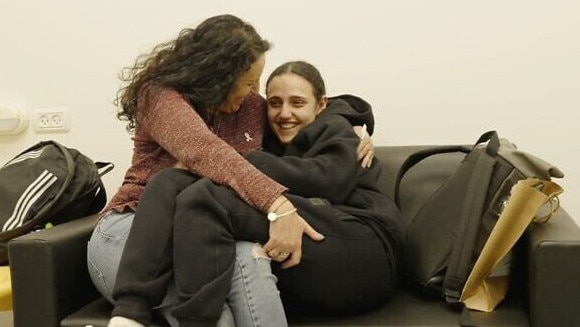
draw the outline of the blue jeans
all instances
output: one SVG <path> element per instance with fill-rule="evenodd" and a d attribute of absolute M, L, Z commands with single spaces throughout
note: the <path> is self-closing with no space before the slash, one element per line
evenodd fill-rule
<path fill-rule="evenodd" d="M 231 286 L 223 312 L 217 326 L 222 327 L 287 327 L 285 314 L 276 284 L 276 277 L 271 273 L 270 259 L 263 253 L 259 245 L 249 242 L 236 242 L 236 263 Z M 108 301 L 113 302 L 112 293 L 122 252 L 134 217 L 134 213 L 121 213 L 109 212 L 98 223 L 88 244 L 88 269 L 92 280 L 98 290 Z M 169 287 L 162 304 L 154 309 L 166 319 L 172 327 L 177 327 L 179 323 L 170 315 L 170 310 L 177 297 L 173 282 Z"/>

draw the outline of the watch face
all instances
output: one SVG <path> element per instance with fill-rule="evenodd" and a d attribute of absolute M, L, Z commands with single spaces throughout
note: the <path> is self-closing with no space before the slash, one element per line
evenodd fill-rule
<path fill-rule="evenodd" d="M 272 212 L 273 213 L 269 213 L 267 216 L 268 220 L 272 222 L 276 220 L 278 217 L 276 213 Z"/>

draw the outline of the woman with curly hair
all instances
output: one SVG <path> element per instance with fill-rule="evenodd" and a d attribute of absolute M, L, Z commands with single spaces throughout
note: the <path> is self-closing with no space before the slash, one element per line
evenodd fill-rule
<path fill-rule="evenodd" d="M 208 178 L 217 184 L 227 186 L 243 201 L 264 214 L 290 211 L 295 207 L 285 196 L 287 188 L 266 176 L 244 159 L 243 154 L 261 148 L 265 119 L 264 99 L 258 94 L 259 82 L 265 63 L 265 54 L 270 48 L 270 43 L 262 38 L 251 25 L 232 15 L 220 15 L 209 18 L 194 28 L 185 29 L 172 41 L 159 45 L 149 54 L 138 58 L 134 66 L 126 71 L 121 78 L 128 84 L 119 91 L 116 102 L 120 107 L 117 117 L 128 122 L 127 128 L 133 135 L 133 148 L 132 161 L 119 188 L 102 212 L 101 217 L 89 241 L 87 257 L 90 275 L 97 288 L 109 301 L 114 302 L 112 294 L 124 248 L 131 248 L 132 238 L 154 238 L 163 231 L 134 231 L 132 227 L 139 200 L 146 185 L 161 170 L 180 163 L 193 174 Z M 295 211 L 281 224 L 271 225 L 269 241 L 263 247 L 280 252 L 300 252 L 301 237 L 305 234 L 317 241 L 323 237 L 311 228 Z M 172 271 L 156 271 L 154 266 L 148 272 L 156 275 L 161 282 L 154 285 L 136 286 L 137 291 L 144 290 L 140 287 L 151 287 L 151 306 L 174 301 L 177 295 L 159 287 L 172 278 Z M 171 260 L 171 241 L 163 247 L 147 249 L 147 256 Z M 361 142 L 360 153 L 364 165 L 372 155 L 370 142 Z M 117 302 L 117 306 L 131 311 L 139 303 Z M 281 305 L 269 313 L 284 315 Z M 172 323 L 172 318 L 166 310 L 160 311 Z M 145 324 L 151 317 L 140 317 Z M 274 293 L 270 302 L 277 303 Z M 170 231 L 174 226 L 163 226 Z M 254 300 L 269 301 L 260 297 Z"/>

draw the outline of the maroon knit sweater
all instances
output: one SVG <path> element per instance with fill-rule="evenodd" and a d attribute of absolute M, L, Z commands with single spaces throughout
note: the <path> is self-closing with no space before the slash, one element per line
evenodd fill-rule
<path fill-rule="evenodd" d="M 278 197 L 287 189 L 263 174 L 241 156 L 245 152 L 260 149 L 265 121 L 264 99 L 258 95 L 248 96 L 237 113 L 217 116 L 210 131 L 201 118 L 183 97 L 175 91 L 168 89 L 152 88 L 150 100 L 145 106 L 144 101 L 138 103 L 142 107 L 137 115 L 136 132 L 132 139 L 134 144 L 132 162 L 125 175 L 123 183 L 102 212 L 113 210 L 120 212 L 131 210 L 135 211 L 139 199 L 147 182 L 160 170 L 180 162 L 197 175 L 207 177 L 218 184 L 229 186 L 247 203 L 257 209 L 265 212 L 274 201 Z"/>

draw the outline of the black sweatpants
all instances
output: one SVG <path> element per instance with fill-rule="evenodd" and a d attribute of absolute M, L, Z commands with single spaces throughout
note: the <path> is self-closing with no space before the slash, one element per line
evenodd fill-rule
<path fill-rule="evenodd" d="M 160 285 L 167 284 L 169 271 L 173 269 L 179 299 L 172 312 L 182 326 L 215 326 L 222 311 L 226 296 L 229 290 L 235 262 L 235 241 L 240 240 L 266 242 L 269 236 L 269 223 L 264 214 L 248 206 L 228 188 L 216 185 L 207 179 L 197 179 L 190 175 L 191 184 L 183 188 L 183 182 L 175 182 L 188 172 L 171 169 L 162 171 L 154 180 L 165 179 L 164 188 L 148 187 L 142 198 L 122 260 L 122 266 L 128 256 L 135 266 L 121 270 L 116 289 L 131 291 L 117 292 L 119 303 L 138 308 L 139 297 L 159 301 L 159 294 L 151 294 Z M 283 270 L 276 263 L 274 269 L 279 279 L 278 284 L 286 304 L 299 309 L 311 308 L 315 312 L 330 314 L 356 313 L 376 307 L 390 295 L 395 286 L 394 254 L 390 253 L 373 230 L 361 220 L 338 210 L 323 201 L 309 199 L 293 195 L 287 195 L 302 217 L 326 237 L 322 242 L 315 242 L 304 236 L 302 261 L 298 266 Z M 144 229 L 155 233 L 155 237 L 132 234 L 143 230 L 136 225 L 149 225 Z M 157 249 L 172 249 L 173 258 L 155 257 L 159 254 L 171 252 Z M 165 217 L 170 208 L 166 203 L 175 203 L 174 215 Z M 137 271 L 140 278 L 132 278 L 126 275 Z M 172 183 L 177 191 L 171 192 L 167 190 Z M 145 210 L 145 201 L 150 202 Z M 136 261 L 140 256 L 139 266 Z"/>
<path fill-rule="evenodd" d="M 169 168 L 161 171 L 150 180 L 141 197 L 120 261 L 115 284 L 112 294 L 115 304 L 112 314 L 133 319 L 146 326 L 150 325 L 152 308 L 160 304 L 166 294 L 169 284 L 173 275 L 173 219 L 175 212 L 175 203 L 178 195 L 182 190 L 196 182 L 200 178 L 187 171 L 179 169 Z"/>

